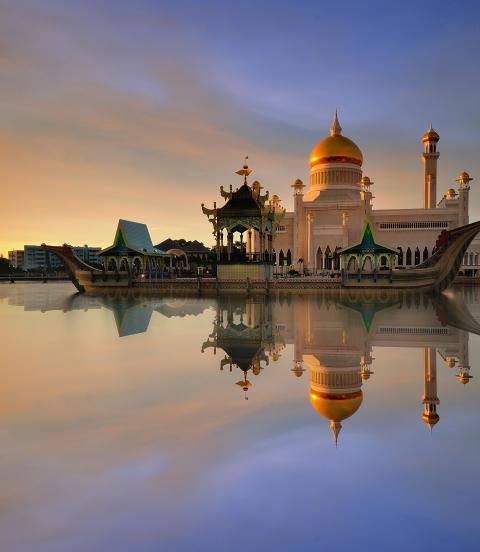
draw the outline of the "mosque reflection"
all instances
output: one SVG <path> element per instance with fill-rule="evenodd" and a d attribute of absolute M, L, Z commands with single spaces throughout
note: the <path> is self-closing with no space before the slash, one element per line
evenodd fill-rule
<path fill-rule="evenodd" d="M 361 406 L 371 378 L 375 377 L 373 349 L 378 347 L 399 348 L 421 348 L 423 355 L 423 370 L 422 419 L 430 430 L 439 422 L 439 392 L 437 382 L 437 364 L 452 369 L 459 383 L 465 385 L 471 380 L 469 357 L 469 333 L 480 335 L 480 289 L 473 287 L 452 290 L 437 297 L 419 294 L 382 295 L 362 293 L 267 297 L 260 296 L 176 297 L 153 297 L 148 295 L 117 292 L 98 296 L 65 294 L 65 289 L 46 286 L 42 292 L 26 293 L 6 287 L 0 288 L 0 299 L 6 298 L 10 306 L 23 306 L 25 310 L 61 310 L 65 312 L 105 308 L 113 313 L 119 338 L 146 332 L 154 312 L 164 317 L 205 316 L 211 332 L 198 350 L 202 353 L 221 353 L 219 364 L 220 371 L 238 371 L 238 385 L 247 400 L 254 391 L 255 378 L 272 370 L 268 366 L 281 358 L 287 346 L 294 348 L 289 369 L 295 378 L 308 378 L 309 403 L 319 415 L 327 420 L 336 444 L 343 423 L 354 415 Z"/>
<path fill-rule="evenodd" d="M 276 361 L 285 345 L 293 345 L 292 374 L 301 378 L 308 371 L 310 403 L 314 410 L 329 422 L 335 445 L 343 423 L 360 408 L 364 397 L 363 387 L 374 374 L 372 351 L 373 347 L 423 348 L 423 407 L 422 418 L 430 430 L 439 422 L 437 378 L 437 360 L 438 356 L 450 369 L 457 367 L 457 380 L 464 385 L 471 379 L 468 350 L 469 332 L 480 334 L 480 324 L 472 313 L 479 304 L 478 290 L 465 290 L 453 296 L 402 295 L 397 297 L 356 295 L 285 297 L 269 300 L 254 298 L 243 299 L 231 297 L 219 298 L 212 332 L 201 348 L 203 352 L 210 348 L 223 351 L 220 368 L 239 369 L 243 374 L 237 385 L 243 389 L 246 399 L 253 386 L 254 380 L 271 361 Z"/>

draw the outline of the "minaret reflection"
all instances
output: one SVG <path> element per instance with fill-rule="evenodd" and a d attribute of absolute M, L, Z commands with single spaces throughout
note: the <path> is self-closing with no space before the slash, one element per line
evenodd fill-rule
<path fill-rule="evenodd" d="M 430 429 L 440 421 L 437 370 L 442 358 L 448 368 L 458 367 L 457 379 L 464 384 L 470 380 L 469 351 L 469 333 L 480 334 L 480 324 L 470 311 L 462 295 L 449 296 L 444 294 L 436 297 L 419 294 L 383 294 L 375 293 L 327 294 L 318 295 L 265 297 L 222 297 L 218 299 L 213 332 L 203 346 L 202 351 L 210 347 L 223 349 L 225 355 L 219 364 L 222 371 L 226 365 L 232 372 L 235 366 L 244 373 L 236 383 L 244 392 L 246 397 L 253 384 L 253 376 L 259 375 L 271 360 L 277 359 L 285 344 L 293 344 L 291 373 L 299 379 L 300 385 L 304 384 L 314 411 L 327 420 L 336 446 L 342 429 L 359 410 L 374 374 L 373 348 L 400 348 L 417 349 L 423 356 L 423 395 L 419 397 L 423 405 L 422 419 Z M 302 377 L 308 370 L 308 380 Z M 378 366 L 374 372 L 378 373 L 382 366 Z"/>
<path fill-rule="evenodd" d="M 437 376 L 436 353 L 436 349 L 428 347 L 423 350 L 424 380 L 424 389 L 422 399 L 424 406 L 422 418 L 432 432 L 433 425 L 437 424 L 440 418 L 437 412 L 437 406 L 440 402 L 437 393 Z"/>
<path fill-rule="evenodd" d="M 248 398 L 247 392 L 254 385 L 248 378 L 249 373 L 258 376 L 263 369 L 262 362 L 267 367 L 270 360 L 276 361 L 280 356 L 280 352 L 284 346 L 272 325 L 272 303 L 263 297 L 250 298 L 230 297 L 219 297 L 213 331 L 202 347 L 202 353 L 209 348 L 214 348 L 214 355 L 219 348 L 226 354 L 220 362 L 220 370 L 223 371 L 224 367 L 228 366 L 231 373 L 236 366 L 243 372 L 242 378 L 235 383 L 244 391 L 246 401 Z"/>

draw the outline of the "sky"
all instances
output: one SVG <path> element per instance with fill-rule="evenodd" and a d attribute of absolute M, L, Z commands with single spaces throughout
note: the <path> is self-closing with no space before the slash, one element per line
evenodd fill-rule
<path fill-rule="evenodd" d="M 199 205 L 220 199 L 218 187 L 240 184 L 236 172 L 247 154 L 255 176 L 269 192 L 279 194 L 286 208 L 293 207 L 291 185 L 297 177 L 308 182 L 308 156 L 313 146 L 327 135 L 334 109 L 338 107 L 343 133 L 357 143 L 364 154 L 364 171 L 374 182 L 375 208 L 422 206 L 421 137 L 431 122 L 440 135 L 438 199 L 452 185 L 458 173 L 465 169 L 472 175 L 471 220 L 480 219 L 480 204 L 476 178 L 480 174 L 479 33 L 480 5 L 476 2 L 409 1 L 399 2 L 249 1 L 99 1 L 0 0 L 0 254 L 27 244 L 44 243 L 101 246 L 111 245 L 119 217 L 148 224 L 154 244 L 168 237 L 212 241 L 211 228 Z"/>

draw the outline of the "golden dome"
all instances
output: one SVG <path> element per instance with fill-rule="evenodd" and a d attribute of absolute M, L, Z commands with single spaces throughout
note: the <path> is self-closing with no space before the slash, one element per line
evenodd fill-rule
<path fill-rule="evenodd" d="M 322 163 L 351 163 L 362 166 L 363 161 L 363 156 L 357 145 L 351 140 L 345 137 L 341 134 L 342 130 L 338 120 L 337 112 L 335 112 L 329 136 L 325 138 L 316 145 L 311 152 L 310 157 L 310 166 L 312 167 L 317 164 Z"/>
<path fill-rule="evenodd" d="M 456 192 L 453 188 L 449 188 L 447 191 L 447 197 L 450 198 L 455 198 L 456 194 Z"/>
<path fill-rule="evenodd" d="M 426 142 L 430 141 L 437 142 L 440 140 L 440 136 L 437 132 L 433 130 L 431 123 L 428 131 L 424 134 L 422 138 L 422 142 Z"/>
<path fill-rule="evenodd" d="M 436 413 L 427 413 L 423 412 L 422 418 L 425 423 L 430 426 L 437 424 L 440 418 L 438 414 Z"/>
<path fill-rule="evenodd" d="M 312 406 L 316 412 L 325 418 L 331 421 L 338 422 L 350 417 L 357 411 L 361 404 L 363 399 L 363 394 L 361 390 L 351 393 L 337 394 L 320 392 L 310 389 L 310 401 Z"/>
<path fill-rule="evenodd" d="M 452 368 L 456 365 L 456 361 L 455 358 L 451 357 L 447 357 L 446 362 L 448 368 Z"/>
<path fill-rule="evenodd" d="M 473 180 L 470 176 L 466 171 L 462 171 L 464 172 L 460 173 L 456 180 L 458 182 L 467 182 L 467 183 Z"/>
<path fill-rule="evenodd" d="M 322 163 L 352 163 L 361 166 L 363 162 L 363 156 L 357 145 L 351 140 L 339 134 L 326 137 L 314 147 L 310 155 L 310 166 L 312 167 L 317 164 Z"/>

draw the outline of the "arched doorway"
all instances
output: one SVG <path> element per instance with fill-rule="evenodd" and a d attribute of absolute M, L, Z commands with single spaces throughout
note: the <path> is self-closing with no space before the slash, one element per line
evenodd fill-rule
<path fill-rule="evenodd" d="M 134 273 L 138 274 L 142 269 L 141 261 L 140 258 L 136 257 L 133 262 L 133 269 Z"/>
<path fill-rule="evenodd" d="M 323 253 L 321 247 L 318 247 L 317 253 L 316 256 L 316 269 L 318 270 L 322 270 L 323 268 Z"/>
<path fill-rule="evenodd" d="M 287 264 L 289 267 L 292 263 L 292 257 L 290 249 L 287 252 Z"/>
<path fill-rule="evenodd" d="M 409 266 L 412 264 L 412 253 L 410 247 L 408 247 L 406 253 L 406 265 Z"/>
<path fill-rule="evenodd" d="M 325 253 L 325 269 L 330 270 L 332 269 L 332 254 L 329 246 L 327 246 Z"/>
<path fill-rule="evenodd" d="M 425 247 L 423 251 L 423 261 L 426 261 L 427 260 L 429 255 L 428 249 L 425 245 Z"/>
<path fill-rule="evenodd" d="M 129 271 L 129 266 L 128 261 L 126 258 L 122 258 L 120 266 L 120 271 Z"/>
<path fill-rule="evenodd" d="M 358 270 L 358 265 L 356 257 L 352 256 L 348 261 L 347 267 L 347 271 L 350 272 L 357 272 Z"/>
<path fill-rule="evenodd" d="M 116 260 L 114 258 L 110 258 L 108 262 L 107 269 L 107 270 L 112 271 L 117 271 L 118 268 Z"/>
<path fill-rule="evenodd" d="M 399 252 L 397 258 L 397 264 L 398 266 L 402 266 L 404 261 L 404 255 L 402 247 L 399 247 L 397 248 Z"/>
<path fill-rule="evenodd" d="M 420 251 L 418 246 L 417 245 L 415 252 L 415 265 L 421 264 L 420 263 Z"/>
<path fill-rule="evenodd" d="M 373 272 L 373 266 L 374 268 L 372 257 L 369 255 L 367 255 L 363 261 L 362 272 Z"/>

